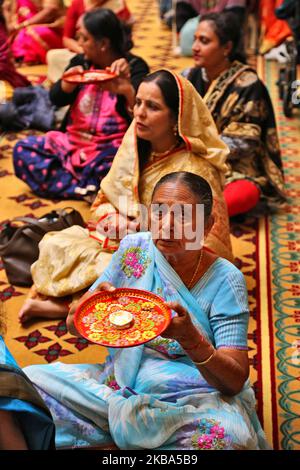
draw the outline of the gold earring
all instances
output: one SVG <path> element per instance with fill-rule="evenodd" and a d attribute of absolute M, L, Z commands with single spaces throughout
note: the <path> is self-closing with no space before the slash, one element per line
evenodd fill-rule
<path fill-rule="evenodd" d="M 175 124 L 173 128 L 173 132 L 174 136 L 176 136 L 177 138 L 178 134 L 178 124 Z"/>

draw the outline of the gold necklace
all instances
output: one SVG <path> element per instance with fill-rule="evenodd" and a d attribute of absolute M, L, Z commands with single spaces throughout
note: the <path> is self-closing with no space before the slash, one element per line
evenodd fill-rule
<path fill-rule="evenodd" d="M 154 158 L 160 158 L 167 155 L 168 154 L 174 150 L 178 145 L 178 141 L 175 141 L 177 142 L 170 147 L 170 148 L 165 151 L 160 153 L 152 151 L 151 153 L 151 157 Z"/>
<path fill-rule="evenodd" d="M 196 268 L 192 277 L 188 285 L 187 286 L 188 289 L 190 290 L 198 273 L 201 263 L 203 255 L 204 248 L 203 250 L 203 247 L 199 256 L 199 260 L 198 260 Z"/>

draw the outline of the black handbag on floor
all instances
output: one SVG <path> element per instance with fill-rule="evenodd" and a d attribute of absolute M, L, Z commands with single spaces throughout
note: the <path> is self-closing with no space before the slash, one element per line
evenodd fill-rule
<path fill-rule="evenodd" d="M 8 279 L 11 284 L 19 286 L 31 286 L 33 282 L 30 269 L 32 264 L 38 259 L 39 253 L 39 249 L 38 244 L 46 233 L 52 231 L 59 231 L 74 225 L 85 226 L 84 221 L 81 215 L 77 210 L 70 208 L 54 210 L 38 219 L 27 217 L 16 217 L 10 222 L 6 224 L 0 234 L 0 253 L 6 273 Z M 23 222 L 23 225 L 16 226 L 13 222 Z"/>

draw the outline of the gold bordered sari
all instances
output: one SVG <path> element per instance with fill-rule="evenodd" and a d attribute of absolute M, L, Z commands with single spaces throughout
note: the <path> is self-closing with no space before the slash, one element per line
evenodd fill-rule
<path fill-rule="evenodd" d="M 234 61 L 229 68 L 219 75 L 210 85 L 207 91 L 201 68 L 192 68 L 184 71 L 184 76 L 188 78 L 201 95 L 213 117 L 222 140 L 228 145 L 230 152 L 227 162 L 228 168 L 226 175 L 226 184 L 241 179 L 248 179 L 258 186 L 261 192 L 261 200 L 258 206 L 251 212 L 258 215 L 265 210 L 277 209 L 285 202 L 285 197 L 283 171 L 275 118 L 272 103 L 266 87 L 259 79 L 256 72 L 249 65 Z"/>
<path fill-rule="evenodd" d="M 185 79 L 174 74 L 179 91 L 180 103 L 178 130 L 184 145 L 158 160 L 148 162 L 140 174 L 137 146 L 136 125 L 134 120 L 126 133 L 108 174 L 101 182 L 101 188 L 92 207 L 93 219 L 97 220 L 111 213 L 122 211 L 119 205 L 119 196 L 127 197 L 127 216 L 135 218 L 139 215 L 139 204 L 150 205 L 153 188 L 162 176 L 175 171 L 189 171 L 204 177 L 211 185 L 214 198 L 213 212 L 215 219 L 215 223 L 206 241 L 207 248 L 232 261 L 227 211 L 222 192 L 224 176 L 227 168 L 225 163 L 228 152 L 227 147 L 218 136 L 216 127 L 208 110 L 192 85 Z M 60 232 L 47 234 L 40 244 L 40 258 L 32 267 L 33 279 L 38 292 L 46 295 L 61 296 L 72 294 L 90 286 L 103 271 L 109 262 L 112 253 L 118 246 L 115 241 L 103 240 L 102 244 L 89 236 L 88 230 L 75 226 Z M 60 259 L 59 267 L 55 260 Z"/>

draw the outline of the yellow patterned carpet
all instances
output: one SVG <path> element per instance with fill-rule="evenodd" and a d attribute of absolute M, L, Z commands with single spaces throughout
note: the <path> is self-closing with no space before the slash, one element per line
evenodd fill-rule
<path fill-rule="evenodd" d="M 300 368 L 299 350 L 300 346 L 300 289 L 299 285 L 300 247 L 299 241 L 300 225 L 299 213 L 300 203 L 300 119 L 299 110 L 291 120 L 284 117 L 275 84 L 277 77 L 277 66 L 273 63 L 264 64 L 263 60 L 258 60 L 258 73 L 265 79 L 272 96 L 277 117 L 285 170 L 289 204 L 286 213 L 258 220 L 250 219 L 241 225 L 233 225 L 231 231 L 235 257 L 238 265 L 246 277 L 251 311 L 249 334 L 249 352 L 251 363 L 251 379 L 257 398 L 258 412 L 270 443 L 277 449 L 300 449 L 300 398 L 299 394 Z M 68 335 L 64 321 L 36 321 L 22 328 L 17 321 L 17 314 L 28 290 L 9 285 L 0 263 L 0 297 L 4 302 L 8 319 L 7 344 L 21 366 L 37 363 L 50 363 L 56 359 L 68 363 L 101 362 L 107 353 L 104 349 Z M 12 217 L 29 215 L 38 217 L 54 208 L 72 205 L 88 218 L 88 205 L 82 202 L 66 201 L 58 203 L 38 198 L 30 192 L 27 186 L 14 176 L 12 165 L 12 147 L 20 136 L 11 134 L 0 136 L 0 179 L 1 183 L 0 206 L 0 227 Z M 134 35 L 136 44 L 134 52 L 144 57 L 153 70 L 164 67 L 179 71 L 192 63 L 190 58 L 175 58 L 172 54 L 172 34 L 159 20 L 156 0 L 127 0 L 136 18 Z M 44 66 L 20 69 L 36 83 L 47 72 Z"/>

